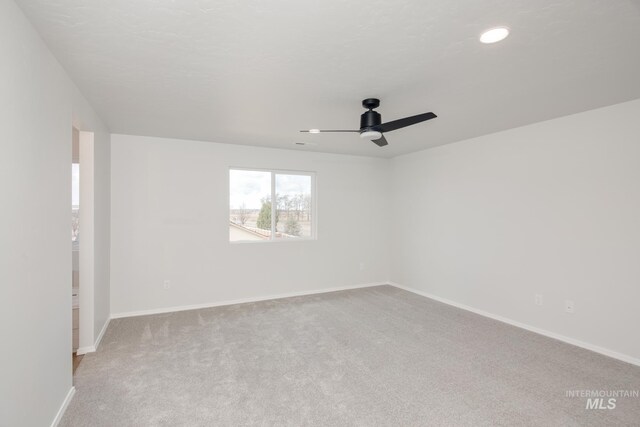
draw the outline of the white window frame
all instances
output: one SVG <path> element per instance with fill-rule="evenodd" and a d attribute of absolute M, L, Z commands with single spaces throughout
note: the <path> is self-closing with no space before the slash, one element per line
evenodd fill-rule
<path fill-rule="evenodd" d="M 298 242 L 313 241 L 317 240 L 318 221 L 317 208 L 318 204 L 317 191 L 317 175 L 315 171 L 307 171 L 242 167 L 229 167 L 227 175 L 227 205 L 228 213 L 227 217 L 230 217 L 231 206 L 230 205 L 230 175 L 232 170 L 264 172 L 269 172 L 271 176 L 271 202 L 272 206 L 271 225 L 271 234 L 269 239 L 261 240 L 238 240 L 234 241 L 228 240 L 229 244 L 258 244 L 288 242 Z M 275 238 L 275 212 L 277 211 L 276 188 L 276 175 L 294 175 L 309 176 L 311 179 L 311 201 L 312 199 L 311 214 L 312 219 L 311 228 L 311 236 L 306 237 L 288 238 Z"/>

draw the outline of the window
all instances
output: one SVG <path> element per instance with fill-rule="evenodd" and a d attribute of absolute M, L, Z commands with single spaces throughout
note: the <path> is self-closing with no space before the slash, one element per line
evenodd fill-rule
<path fill-rule="evenodd" d="M 229 178 L 230 186 L 229 241 L 265 241 L 315 239 L 315 217 L 314 212 L 315 174 L 310 172 L 268 171 L 237 169 L 230 169 Z"/>

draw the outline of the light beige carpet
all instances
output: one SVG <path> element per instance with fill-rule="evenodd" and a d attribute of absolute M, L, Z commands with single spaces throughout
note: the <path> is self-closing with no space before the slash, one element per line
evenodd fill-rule
<path fill-rule="evenodd" d="M 568 390 L 640 390 L 640 368 L 482 317 L 388 286 L 370 288 L 158 315 L 112 320 L 97 352 L 86 355 L 75 376 L 77 392 L 62 421 L 61 426 L 234 426 L 246 425 L 316 426 L 480 426 L 484 425 L 591 426 L 640 425 L 640 398 L 618 398 L 615 409 L 586 409 L 586 398 L 565 397 Z"/>

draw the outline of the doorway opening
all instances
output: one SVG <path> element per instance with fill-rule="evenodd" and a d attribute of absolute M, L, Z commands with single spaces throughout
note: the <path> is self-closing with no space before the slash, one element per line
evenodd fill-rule
<path fill-rule="evenodd" d="M 94 132 L 84 131 L 74 124 L 72 128 L 72 139 L 73 143 L 71 171 L 72 175 L 72 227 L 71 231 L 72 269 L 71 281 L 72 307 L 72 349 L 73 373 L 79 365 L 83 355 L 96 350 L 95 336 L 94 305 L 95 238 L 94 234 L 95 220 L 94 185 L 95 160 L 94 155 Z"/>
<path fill-rule="evenodd" d="M 80 134 L 79 130 L 74 127 L 72 130 L 72 151 L 71 174 L 72 178 L 71 183 L 71 240 L 72 262 L 72 278 L 71 282 L 72 300 L 72 365 L 74 374 L 81 361 L 83 356 L 76 353 L 79 347 L 79 313 L 80 271 Z"/>

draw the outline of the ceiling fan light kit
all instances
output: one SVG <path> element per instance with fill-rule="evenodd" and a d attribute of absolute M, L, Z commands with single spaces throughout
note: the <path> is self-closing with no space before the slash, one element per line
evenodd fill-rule
<path fill-rule="evenodd" d="M 299 132 L 310 133 L 326 133 L 331 132 L 335 133 L 350 132 L 359 132 L 362 139 L 370 140 L 380 147 L 389 145 L 383 133 L 399 129 L 438 117 L 434 113 L 430 112 L 404 118 L 385 123 L 382 123 L 381 114 L 373 110 L 380 106 L 380 100 L 375 98 L 368 98 L 362 101 L 362 106 L 368 110 L 360 116 L 360 130 L 322 130 L 318 129 L 302 130 Z"/>
<path fill-rule="evenodd" d="M 377 131 L 365 131 L 360 134 L 360 138 L 365 139 L 371 141 L 379 139 L 382 135 L 383 134 Z"/>

